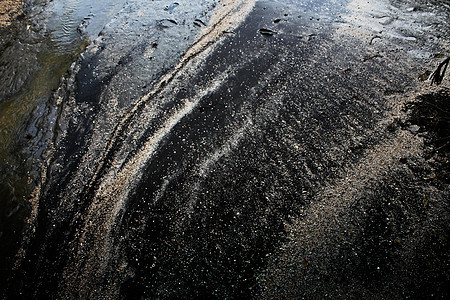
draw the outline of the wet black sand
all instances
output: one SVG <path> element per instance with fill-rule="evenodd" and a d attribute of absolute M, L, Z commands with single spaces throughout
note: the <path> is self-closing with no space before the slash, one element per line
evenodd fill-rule
<path fill-rule="evenodd" d="M 409 2 L 395 2 L 388 10 L 395 18 L 384 15 L 375 6 L 369 15 L 384 31 L 374 33 L 358 24 L 365 11 L 324 1 L 295 3 L 259 0 L 241 26 L 205 36 L 211 40 L 160 71 L 166 78 L 138 73 L 149 50 L 163 46 L 153 33 L 119 57 L 108 55 L 114 47 L 108 34 L 80 60 L 54 97 L 61 106 L 45 179 L 35 202 L 36 206 L 20 263 L 9 281 L 8 296 L 42 298 L 296 298 L 446 298 L 449 279 L 449 236 L 448 125 L 445 103 L 448 99 L 448 79 L 437 88 L 416 79 L 425 71 L 435 67 L 440 60 L 435 54 L 446 54 L 439 41 L 448 40 L 445 23 L 427 33 L 399 22 L 408 15 L 424 18 L 436 8 L 423 4 L 414 10 Z M 127 82 L 130 72 L 145 78 Z M 273 30 L 274 35 L 261 35 L 261 28 Z M 433 53 L 431 57 L 422 57 L 419 52 Z M 160 31 L 170 31 L 171 22 Z M 418 23 L 432 23 L 427 18 Z"/>

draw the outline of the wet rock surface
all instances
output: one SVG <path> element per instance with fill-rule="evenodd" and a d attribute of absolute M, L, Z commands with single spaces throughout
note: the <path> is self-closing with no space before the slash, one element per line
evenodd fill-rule
<path fill-rule="evenodd" d="M 21 14 L 7 25 L 0 28 L 0 75 L 2 79 L 0 83 L 0 246 L 1 286 L 5 287 L 3 283 L 9 276 L 9 272 L 20 243 L 22 233 L 33 206 L 30 195 L 39 183 L 47 145 L 52 138 L 55 121 L 58 110 L 55 99 L 48 99 L 60 83 L 62 76 L 66 75 L 69 67 L 86 46 L 86 39 L 78 30 L 78 25 L 83 25 L 87 34 L 96 34 L 97 22 L 102 19 L 102 15 L 114 10 L 114 4 L 108 1 L 109 6 L 98 14 L 95 21 L 88 23 L 90 12 L 98 13 L 95 9 L 83 7 L 88 1 L 65 2 L 55 1 L 27 1 L 21 4 Z M 2 1 L 2 5 L 9 5 L 9 1 Z M 100 0 L 96 4 L 102 4 Z"/>
<path fill-rule="evenodd" d="M 417 80 L 422 73 L 433 70 L 448 52 L 448 5 L 422 1 L 257 1 L 251 4 L 237 1 L 144 2 L 128 0 L 71 68 L 45 108 L 54 111 L 52 133 L 45 156 L 42 179 L 33 201 L 30 223 L 16 267 L 8 283 L 7 297 L 62 298 L 337 298 L 446 298 L 449 278 L 448 243 L 449 234 L 448 137 L 447 115 L 438 109 L 448 98 L 448 78 L 438 88 Z"/>

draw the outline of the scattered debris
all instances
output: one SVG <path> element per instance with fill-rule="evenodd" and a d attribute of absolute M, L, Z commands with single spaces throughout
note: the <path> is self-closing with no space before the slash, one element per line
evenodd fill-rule
<path fill-rule="evenodd" d="M 426 137 L 427 142 L 434 146 L 433 153 L 437 153 L 439 158 L 438 161 L 443 166 L 435 177 L 442 179 L 446 182 L 450 182 L 450 174 L 448 166 L 450 155 L 450 111 L 448 108 L 448 104 L 450 100 L 450 91 L 447 89 L 443 89 L 437 92 L 421 95 L 413 102 L 407 104 L 406 108 L 409 116 L 408 121 L 409 124 L 420 126 L 420 132 L 427 132 Z"/>
<path fill-rule="evenodd" d="M 382 58 L 382 55 L 378 54 L 373 54 L 375 55 L 368 55 L 363 57 L 363 62 L 366 62 L 373 59 L 378 58 Z"/>
<path fill-rule="evenodd" d="M 382 37 L 377 35 L 373 37 L 372 37 L 369 44 L 372 45 L 373 45 L 375 41 L 383 39 L 382 38 Z"/>
<path fill-rule="evenodd" d="M 260 34 L 268 36 L 274 36 L 272 35 L 277 34 L 277 32 L 269 29 L 263 28 L 262 28 L 259 30 Z"/>
<path fill-rule="evenodd" d="M 302 264 L 304 269 L 308 269 L 308 264 L 305 258 L 302 259 Z"/>
<path fill-rule="evenodd" d="M 380 21 L 380 24 L 383 25 L 389 25 L 393 23 L 394 21 L 398 20 L 398 17 L 385 16 L 379 19 L 383 19 L 385 21 Z"/>
<path fill-rule="evenodd" d="M 172 5 L 168 6 L 165 7 L 164 10 L 170 12 L 168 13 L 172 13 L 174 9 L 178 6 L 179 6 L 179 3 L 178 2 L 174 2 Z"/>
<path fill-rule="evenodd" d="M 408 12 L 415 12 L 419 10 L 419 8 L 417 7 L 410 7 L 406 9 Z"/>
<path fill-rule="evenodd" d="M 309 41 L 313 39 L 318 36 L 316 35 L 318 34 L 316 34 L 312 33 L 314 34 L 309 34 L 308 38 L 308 42 Z"/>
<path fill-rule="evenodd" d="M 178 24 L 175 20 L 171 19 L 162 19 L 157 22 L 157 26 L 161 28 L 168 28 L 174 25 L 178 25 Z"/>
<path fill-rule="evenodd" d="M 194 25 L 196 23 L 198 23 L 204 26 L 207 26 L 203 21 L 199 19 L 195 19 L 194 21 Z"/>
<path fill-rule="evenodd" d="M 421 81 L 425 81 L 429 79 L 431 76 L 432 72 L 428 70 L 427 70 L 422 74 L 420 75 L 418 79 Z"/>
<path fill-rule="evenodd" d="M 437 68 L 430 76 L 431 80 L 431 84 L 432 86 L 434 82 L 437 85 L 441 84 L 441 83 L 443 79 L 447 68 L 450 62 L 450 57 L 447 57 Z"/>

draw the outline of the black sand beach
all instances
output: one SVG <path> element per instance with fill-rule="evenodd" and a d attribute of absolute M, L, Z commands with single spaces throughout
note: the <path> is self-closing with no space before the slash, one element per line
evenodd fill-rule
<path fill-rule="evenodd" d="M 7 299 L 26 298 L 153 299 L 202 298 L 313 299 L 320 298 L 419 299 L 426 298 L 447 299 L 450 274 L 449 247 L 450 220 L 448 163 L 449 137 L 449 73 L 439 85 L 430 83 L 429 76 L 449 55 L 449 1 L 370 0 L 336 1 L 115 1 L 113 5 L 67 6 L 58 0 L 42 4 L 34 26 L 28 18 L 16 20 L 25 35 L 32 31 L 39 44 L 35 72 L 30 72 L 23 86 L 0 99 L 3 129 L 16 93 L 26 92 L 46 65 L 42 61 L 60 62 L 48 89 L 43 90 L 30 111 L 15 119 L 20 130 L 0 136 L 14 145 L 0 153 L 4 158 L 2 184 L 6 192 L 2 203 L 22 203 L 14 208 L 2 204 L 1 236 L 12 247 L 1 251 L 5 261 L 2 296 Z M 27 186 L 19 192 L 12 188 L 21 184 L 23 174 L 27 174 Z M 18 40 L 13 39 L 2 47 L 5 54 Z M 20 160 L 15 157 L 11 152 L 24 153 Z M 13 67 L 2 74 L 13 74 Z M 8 167 L 19 164 L 23 169 Z"/>

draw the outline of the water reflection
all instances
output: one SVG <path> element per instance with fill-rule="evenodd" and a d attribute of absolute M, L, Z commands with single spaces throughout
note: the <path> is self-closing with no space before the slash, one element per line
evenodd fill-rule
<path fill-rule="evenodd" d="M 125 1 L 123 0 L 108 1 L 104 0 L 97 1 L 81 0 L 83 1 L 74 0 L 70 1 L 54 1 L 48 9 L 50 15 L 49 18 L 48 29 L 51 36 L 51 40 L 54 44 L 53 49 L 63 53 L 74 50 L 81 34 L 92 40 L 96 37 L 113 15 L 119 11 Z"/>

